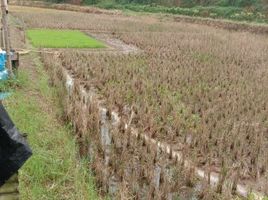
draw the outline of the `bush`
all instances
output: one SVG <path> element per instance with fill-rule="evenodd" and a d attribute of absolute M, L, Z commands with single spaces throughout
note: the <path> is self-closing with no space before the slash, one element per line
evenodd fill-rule
<path fill-rule="evenodd" d="M 96 4 L 100 2 L 99 0 L 83 0 L 83 4 L 88 5 L 92 5 Z"/>
<path fill-rule="evenodd" d="M 107 9 L 125 9 L 134 11 L 139 12 L 164 13 L 177 14 L 190 16 L 194 16 L 216 18 L 222 18 L 241 21 L 247 21 L 268 22 L 268 4 L 268 0 L 263 1 L 267 1 L 267 5 L 266 7 L 257 0 L 231 0 L 207 1 L 200 1 L 200 4 L 215 4 L 215 6 L 195 6 L 197 1 L 193 0 L 184 0 L 180 1 L 184 7 L 169 7 L 163 6 L 156 4 L 157 0 L 94 0 L 84 0 L 84 4 L 88 4 L 90 5 L 95 4 L 99 7 Z M 146 2 L 149 4 L 142 4 Z M 264 9 L 267 8 L 267 11 Z M 55 0 L 60 1 L 62 0 Z"/>

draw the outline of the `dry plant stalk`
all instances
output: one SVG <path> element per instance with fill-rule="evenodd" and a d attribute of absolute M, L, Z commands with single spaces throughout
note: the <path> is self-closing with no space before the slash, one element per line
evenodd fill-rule
<path fill-rule="evenodd" d="M 131 122 L 132 126 L 158 140 L 172 145 L 172 149 L 183 150 L 185 158 L 192 160 L 195 166 L 202 168 L 209 168 L 208 173 L 214 172 L 222 172 L 221 180 L 217 191 L 222 192 L 222 186 L 226 177 L 235 176 L 233 187 L 240 181 L 247 183 L 267 183 L 268 171 L 268 148 L 268 117 L 267 113 L 268 105 L 267 101 L 268 95 L 268 40 L 266 36 L 242 32 L 230 32 L 200 25 L 187 24 L 168 21 L 164 23 L 153 17 L 115 16 L 62 12 L 47 10 L 43 12 L 28 12 L 22 9 L 13 13 L 24 21 L 28 27 L 43 28 L 41 27 L 80 29 L 87 31 L 105 32 L 116 38 L 140 48 L 144 53 L 133 55 L 123 55 L 115 52 L 109 53 L 69 50 L 62 50 L 56 62 L 52 61 L 51 57 L 44 55 L 44 61 L 51 69 L 52 79 L 60 79 L 60 73 L 55 65 L 61 65 L 76 77 L 77 84 L 82 84 L 89 92 L 93 89 L 104 99 L 110 110 L 116 110 L 125 123 Z M 89 130 L 88 120 L 83 120 L 88 113 L 84 111 L 78 94 L 70 99 L 72 105 L 66 108 L 66 112 L 77 128 L 78 136 L 83 143 L 87 143 L 87 137 L 95 136 L 85 130 Z M 124 136 L 124 143 L 115 140 L 114 157 L 119 158 L 142 154 L 146 151 L 153 157 L 154 150 L 148 150 L 141 144 L 137 144 L 138 148 L 129 153 L 131 139 L 125 136 L 129 135 L 120 129 L 115 133 Z M 111 164 L 116 168 L 120 178 L 125 177 L 123 166 L 128 166 L 130 161 L 125 160 L 121 166 L 116 163 Z M 146 180 L 138 180 L 137 175 L 134 176 L 135 182 L 147 182 L 151 180 L 149 172 L 145 169 L 138 173 L 144 175 Z M 145 166 L 158 163 L 140 157 L 135 161 Z M 263 185 L 255 184 L 255 187 L 267 192 Z M 135 115 L 131 117 L 132 112 L 130 108 L 134 108 Z M 239 170 L 235 170 L 238 159 Z M 102 157 L 101 150 L 96 150 L 100 152 L 98 156 Z"/>

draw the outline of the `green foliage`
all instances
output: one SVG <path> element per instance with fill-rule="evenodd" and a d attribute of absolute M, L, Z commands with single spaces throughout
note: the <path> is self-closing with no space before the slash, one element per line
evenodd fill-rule
<path fill-rule="evenodd" d="M 54 3 L 66 3 L 66 0 L 46 0 L 47 2 Z"/>
<path fill-rule="evenodd" d="M 15 84 L 14 80 L 7 80 L 3 81 L 0 81 L 0 92 L 9 92 L 14 88 L 16 84 Z"/>
<path fill-rule="evenodd" d="M 83 3 L 83 4 L 88 5 L 92 5 L 100 3 L 100 0 L 84 0 Z"/>
<path fill-rule="evenodd" d="M 218 6 L 216 5 L 225 6 L 229 6 L 244 7 L 255 6 L 260 3 L 261 3 L 265 4 L 265 0 L 263 2 L 260 0 L 164 0 L 166 1 L 160 0 L 85 0 L 91 4 L 103 3 L 107 4 L 108 3 L 113 4 L 111 3 L 122 4 L 137 4 L 150 5 L 152 6 L 157 5 L 170 6 L 168 7 L 177 6 L 187 7 L 202 6 Z"/>
<path fill-rule="evenodd" d="M 84 4 L 89 5 L 95 4 L 99 7 L 107 9 L 125 9 L 138 12 L 166 13 L 183 15 L 204 17 L 217 18 L 222 18 L 241 21 L 254 21 L 263 23 L 268 21 L 268 0 L 169 0 L 165 1 L 157 0 L 84 0 Z"/>
<path fill-rule="evenodd" d="M 27 35 L 30 40 L 35 47 L 52 48 L 101 48 L 106 46 L 102 43 L 94 39 L 79 31 L 73 30 L 62 30 L 42 29 L 32 29 L 27 31 Z"/>
<path fill-rule="evenodd" d="M 256 10 L 249 10 L 238 7 L 230 7 L 208 6 L 206 7 L 198 6 L 190 8 L 175 7 L 153 6 L 148 5 L 132 4 L 117 4 L 110 1 L 106 1 L 105 3 L 100 3 L 96 5 L 101 8 L 110 9 L 124 9 L 133 11 L 138 12 L 163 13 L 175 14 L 191 16 L 215 18 L 216 19 L 221 18 L 234 20 L 241 21 L 253 21 L 263 23 L 268 23 L 268 18 L 262 13 Z"/>
<path fill-rule="evenodd" d="M 19 74 L 19 76 L 13 78 L 7 79 L 9 80 L 0 81 L 0 92 L 12 92 L 17 89 L 24 85 L 24 83 L 25 85 L 27 80 L 26 76 L 28 76 L 23 72 Z"/>

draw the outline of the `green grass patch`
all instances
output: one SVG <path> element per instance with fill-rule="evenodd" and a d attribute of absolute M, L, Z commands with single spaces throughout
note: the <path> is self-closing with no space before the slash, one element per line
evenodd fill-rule
<path fill-rule="evenodd" d="M 22 60 L 26 59 L 29 64 L 22 67 L 18 75 L 18 81 L 16 84 L 17 88 L 13 91 L 13 95 L 4 101 L 4 104 L 17 127 L 23 132 L 28 133 L 28 140 L 33 151 L 33 156 L 27 162 L 20 171 L 20 199 L 25 200 L 31 199 L 48 200 L 53 200 L 66 199 L 70 200 L 87 199 L 99 199 L 88 165 L 88 161 L 80 161 L 78 154 L 78 149 L 75 138 L 72 134 L 72 129 L 58 119 L 62 111 L 58 105 L 60 101 L 57 88 L 49 86 L 49 78 L 40 61 L 36 53 L 21 58 Z M 30 66 L 32 60 L 34 65 Z"/>
<path fill-rule="evenodd" d="M 41 48 L 104 48 L 105 46 L 102 42 L 98 41 L 95 39 L 90 37 L 84 33 L 80 31 L 76 30 L 63 30 L 43 29 L 31 29 L 27 30 L 27 36 L 30 40 L 33 45 L 33 46 Z"/>
<path fill-rule="evenodd" d="M 261 23 L 268 23 L 267 13 L 257 10 L 253 10 L 249 11 L 248 9 L 240 7 L 228 6 L 230 7 L 216 6 L 205 6 L 183 7 L 169 7 L 157 5 L 146 5 L 130 3 L 122 4 L 111 1 L 102 1 L 99 3 L 95 4 L 95 6 L 106 9 L 116 9 L 128 11 L 152 13 L 163 13 L 179 15 L 183 15 L 195 17 L 200 17 L 216 19 L 224 19 L 236 21 L 254 22 Z M 85 0 L 85 5 L 87 2 Z"/>

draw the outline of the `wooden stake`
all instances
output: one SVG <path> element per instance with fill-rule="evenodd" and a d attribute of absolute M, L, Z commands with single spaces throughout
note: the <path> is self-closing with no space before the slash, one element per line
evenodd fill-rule
<path fill-rule="evenodd" d="M 2 23 L 3 25 L 2 20 L 1 18 L 1 39 L 0 37 L 1 41 L 1 44 L 0 42 L 1 46 L 1 49 L 5 49 L 4 44 L 4 35 L 3 28 Z"/>
<path fill-rule="evenodd" d="M 7 68 L 11 77 L 13 77 L 14 76 L 12 68 L 10 50 L 10 42 L 9 37 L 8 24 L 8 20 L 6 10 L 6 4 L 5 0 L 1 0 L 1 4 L 2 18 L 2 29 L 4 37 L 4 43 L 7 56 Z"/>

